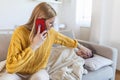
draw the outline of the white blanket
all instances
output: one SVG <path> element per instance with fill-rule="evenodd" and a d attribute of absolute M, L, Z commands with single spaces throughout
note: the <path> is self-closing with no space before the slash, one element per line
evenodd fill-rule
<path fill-rule="evenodd" d="M 63 47 L 59 48 L 53 48 L 51 54 L 50 58 L 49 59 L 48 66 L 47 64 L 47 69 L 50 75 L 50 78 L 53 80 L 82 80 L 82 77 L 84 70 L 83 66 L 85 61 L 84 60 L 84 59 L 80 57 L 75 54 L 74 49 L 67 48 Z"/>
<path fill-rule="evenodd" d="M 2 61 L 0 63 L 0 76 L 5 72 L 5 68 L 6 60 Z"/>

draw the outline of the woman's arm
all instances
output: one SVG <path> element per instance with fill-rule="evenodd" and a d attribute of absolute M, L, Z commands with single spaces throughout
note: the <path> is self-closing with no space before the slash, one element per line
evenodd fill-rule
<path fill-rule="evenodd" d="M 22 46 L 20 39 L 16 36 L 16 37 L 13 35 L 12 39 L 9 46 L 8 51 L 7 59 L 6 68 L 7 72 L 11 73 L 15 73 L 21 71 L 19 70 L 23 69 L 24 66 L 27 65 L 28 61 L 34 56 L 34 52 L 30 46 L 26 47 L 23 51 Z"/>
<path fill-rule="evenodd" d="M 84 54 L 88 56 L 91 56 L 92 55 L 92 51 L 89 49 L 78 43 L 78 41 L 70 38 L 66 36 L 64 36 L 64 35 L 60 33 L 55 31 L 54 34 L 56 34 L 54 43 L 57 44 L 63 45 L 68 47 L 77 48 Z"/>
<path fill-rule="evenodd" d="M 57 44 L 64 45 L 64 46 L 73 48 L 77 47 L 78 42 L 77 41 L 77 40 L 72 39 L 58 32 L 53 33 L 56 35 L 55 38 L 54 43 Z"/>

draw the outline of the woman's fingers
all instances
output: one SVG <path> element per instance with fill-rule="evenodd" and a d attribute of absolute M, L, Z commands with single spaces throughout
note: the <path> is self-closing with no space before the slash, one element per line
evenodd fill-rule
<path fill-rule="evenodd" d="M 90 49 L 89 54 L 89 56 L 92 56 L 92 51 Z"/>
<path fill-rule="evenodd" d="M 92 53 L 89 49 L 87 52 L 87 56 L 91 57 L 92 55 Z"/>
<path fill-rule="evenodd" d="M 45 38 L 47 37 L 47 32 L 45 35 L 42 36 Z"/>
<path fill-rule="evenodd" d="M 44 35 L 48 32 L 46 30 L 42 32 L 41 35 Z"/>
<path fill-rule="evenodd" d="M 47 31 L 43 31 L 41 34 L 42 41 L 43 40 L 45 40 L 47 36 Z"/>
<path fill-rule="evenodd" d="M 45 39 L 47 35 L 47 31 L 46 30 L 41 33 L 40 32 L 40 27 L 42 26 L 38 26 L 37 36 L 38 34 L 39 38 L 40 36 L 43 41 Z"/>
<path fill-rule="evenodd" d="M 45 40 L 47 36 L 47 33 L 43 35 L 41 35 L 42 40 Z"/>
<path fill-rule="evenodd" d="M 41 25 L 38 26 L 37 34 L 40 34 L 40 29 Z"/>
<path fill-rule="evenodd" d="M 88 56 L 89 57 L 93 56 L 92 55 L 92 51 L 86 48 L 84 48 L 81 52 Z"/>

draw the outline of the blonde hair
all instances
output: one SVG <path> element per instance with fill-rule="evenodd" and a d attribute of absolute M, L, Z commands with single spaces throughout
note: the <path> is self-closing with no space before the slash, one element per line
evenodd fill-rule
<path fill-rule="evenodd" d="M 47 4 L 49 3 L 43 2 L 39 4 L 38 4 L 34 9 L 29 20 L 25 25 L 27 28 L 31 30 L 30 37 L 29 35 L 30 41 L 31 41 L 35 35 L 37 31 L 36 32 L 35 25 L 36 18 L 40 17 L 46 19 L 48 19 L 56 16 L 57 15 L 55 10 L 50 6 L 52 5 Z"/>

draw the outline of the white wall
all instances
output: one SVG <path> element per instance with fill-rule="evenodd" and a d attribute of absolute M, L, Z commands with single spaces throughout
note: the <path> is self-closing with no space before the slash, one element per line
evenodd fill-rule
<path fill-rule="evenodd" d="M 0 29 L 11 29 L 15 27 L 17 25 L 21 25 L 27 22 L 29 18 L 34 7 L 39 3 L 41 3 L 39 1 L 27 0 L 0 0 Z M 53 5 L 57 12 L 58 7 L 55 7 L 57 6 L 53 4 Z"/>
<path fill-rule="evenodd" d="M 113 8 L 114 8 L 113 12 L 113 16 L 112 21 L 113 23 L 112 28 L 111 31 L 112 29 L 111 34 L 111 41 L 115 41 L 120 42 L 120 37 L 117 36 L 120 35 L 120 0 L 114 0 L 114 4 Z"/>
<path fill-rule="evenodd" d="M 74 31 L 76 38 L 80 38 L 80 27 L 81 26 L 77 25 L 77 23 L 76 19 L 77 21 L 76 16 L 76 4 L 78 0 L 63 0 L 63 3 L 61 9 L 61 13 L 62 13 L 60 17 L 60 22 L 65 24 L 67 27 L 67 29 L 70 29 Z"/>
<path fill-rule="evenodd" d="M 80 39 L 82 40 L 89 41 L 90 35 L 90 28 L 84 27 L 80 27 Z"/>
<path fill-rule="evenodd" d="M 23 0 L 0 0 L 0 29 L 4 29 L 9 28 L 7 29 L 12 28 L 14 28 L 15 25 L 20 25 L 26 23 L 29 18 L 30 15 L 33 8 L 37 3 L 31 1 Z"/>

